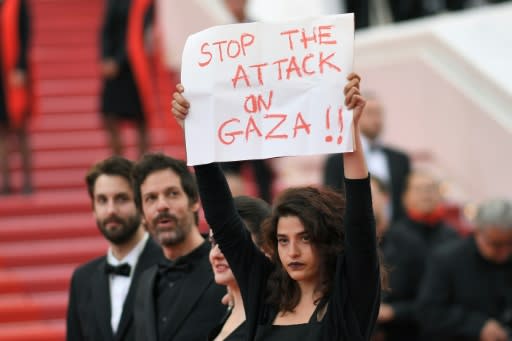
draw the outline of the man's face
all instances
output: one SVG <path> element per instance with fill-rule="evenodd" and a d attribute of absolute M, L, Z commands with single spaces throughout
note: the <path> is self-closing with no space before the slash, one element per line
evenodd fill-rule
<path fill-rule="evenodd" d="M 366 137 L 371 140 L 375 140 L 380 134 L 383 128 L 383 115 L 382 108 L 378 101 L 374 100 L 368 100 L 364 110 L 363 114 L 360 119 L 359 124 L 362 134 Z"/>
<path fill-rule="evenodd" d="M 191 230 L 195 225 L 194 214 L 199 208 L 199 202 L 191 203 L 182 186 L 179 176 L 169 169 L 165 169 L 156 171 L 148 175 L 140 187 L 143 212 L 144 217 L 149 231 L 156 240 L 163 246 L 174 246 L 183 242 L 186 238 Z"/>
<path fill-rule="evenodd" d="M 133 190 L 129 182 L 121 176 L 101 174 L 97 179 L 94 186 L 93 197 L 94 215 L 99 229 L 106 239 L 115 245 L 120 245 L 130 240 L 135 234 L 140 226 L 141 218 L 135 206 Z"/>
<path fill-rule="evenodd" d="M 494 263 L 501 264 L 511 259 L 512 253 L 512 230 L 504 230 L 497 227 L 489 226 L 483 229 L 477 229 L 475 232 L 475 238 L 479 251 L 484 258 Z"/>
<path fill-rule="evenodd" d="M 412 209 L 423 214 L 427 214 L 433 211 L 438 206 L 441 201 L 441 197 L 439 185 L 433 177 L 427 174 L 416 173 L 410 176 L 404 198 L 404 203 L 407 208 Z"/>

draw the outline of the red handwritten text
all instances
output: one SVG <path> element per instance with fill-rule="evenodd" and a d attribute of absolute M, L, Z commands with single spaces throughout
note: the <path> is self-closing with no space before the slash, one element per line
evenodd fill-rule
<path fill-rule="evenodd" d="M 331 29 L 334 27 L 331 25 L 324 25 L 317 27 L 313 27 L 313 32 L 309 37 L 304 28 L 300 29 L 293 29 L 279 33 L 283 36 L 287 36 L 290 50 L 294 50 L 298 38 L 298 42 L 302 43 L 303 48 L 306 49 L 308 48 L 310 43 L 315 43 L 321 45 L 329 45 L 336 44 L 336 40 L 332 39 Z"/>
<path fill-rule="evenodd" d="M 226 145 L 232 144 L 241 136 L 247 141 L 251 138 L 262 138 L 266 140 L 296 138 L 301 132 L 307 135 L 311 134 L 311 124 L 307 122 L 300 111 L 294 117 L 281 113 L 276 113 L 266 114 L 262 116 L 262 121 L 270 123 L 272 127 L 264 132 L 262 128 L 263 122 L 259 126 L 253 115 L 248 116 L 248 120 L 244 122 L 238 118 L 232 118 L 226 121 L 219 126 L 217 133 L 220 142 Z M 282 125 L 289 120 L 294 120 L 291 131 L 287 131 Z"/>
<path fill-rule="evenodd" d="M 261 94 L 257 96 L 253 94 L 249 96 L 246 97 L 244 104 L 244 108 L 245 112 L 250 113 L 255 113 L 260 112 L 263 110 L 268 111 L 272 105 L 273 92 L 271 89 L 266 102 L 263 98 Z"/>
<path fill-rule="evenodd" d="M 206 67 L 213 61 L 223 62 L 226 57 L 233 59 L 237 59 L 240 55 L 247 56 L 247 48 L 254 43 L 255 37 L 253 34 L 247 33 L 243 33 L 238 40 L 221 40 L 210 43 L 205 41 L 201 46 L 201 54 L 206 58 L 202 61 L 198 62 L 199 67 Z M 215 49 L 217 51 L 216 58 L 214 59 L 214 53 Z M 213 52 L 211 49 L 213 45 Z"/>
<path fill-rule="evenodd" d="M 317 73 L 323 74 L 328 70 L 339 73 L 343 70 L 332 60 L 335 56 L 337 52 L 333 52 L 327 55 L 321 52 L 317 55 L 312 53 L 308 54 L 301 58 L 294 56 L 277 60 L 271 63 L 264 63 L 252 65 L 245 67 L 241 63 L 237 66 L 234 77 L 231 80 L 234 89 L 241 80 L 245 86 L 250 87 L 257 84 L 263 86 L 267 80 L 264 76 L 264 70 L 267 77 L 274 77 L 275 80 L 290 80 L 292 77 L 297 78 L 301 78 L 305 76 L 311 76 Z"/>

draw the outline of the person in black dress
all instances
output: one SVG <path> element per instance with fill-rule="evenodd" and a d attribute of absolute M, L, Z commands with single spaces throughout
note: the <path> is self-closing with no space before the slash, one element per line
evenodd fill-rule
<path fill-rule="evenodd" d="M 355 151 L 343 154 L 346 186 L 346 201 L 337 192 L 327 189 L 310 187 L 294 188 L 284 191 L 275 201 L 272 214 L 264 223 L 265 242 L 270 251 L 271 260 L 253 244 L 242 220 L 236 210 L 222 171 L 217 164 L 194 166 L 206 219 L 214 232 L 215 239 L 229 263 L 240 287 L 245 307 L 248 340 L 369 340 L 376 322 L 380 300 L 380 270 L 377 252 L 375 224 L 372 209 L 368 170 L 362 153 L 358 124 L 365 102 L 359 91 L 360 76 L 352 73 L 344 90 L 346 107 L 354 110 L 354 127 Z M 184 87 L 178 84 L 173 101 L 173 113 L 180 124 L 188 113 L 189 103 L 183 96 Z"/>
<path fill-rule="evenodd" d="M 151 81 L 147 79 L 147 73 L 142 69 L 147 66 L 144 62 L 147 57 L 143 50 L 136 51 L 132 48 L 136 42 L 143 47 L 144 30 L 152 21 L 152 8 L 149 0 L 107 0 L 104 20 L 101 33 L 101 71 L 103 79 L 103 86 L 101 94 L 101 111 L 105 127 L 109 135 L 112 152 L 116 155 L 122 155 L 122 145 L 120 135 L 120 126 L 122 122 L 128 121 L 134 124 L 138 134 L 138 147 L 140 156 L 148 149 L 149 139 L 147 132 L 148 116 L 151 112 L 150 98 L 147 98 L 145 89 Z"/>
<path fill-rule="evenodd" d="M 0 190 L 0 194 L 8 194 L 12 192 L 11 183 L 11 175 L 9 169 L 9 140 L 12 133 L 18 140 L 22 163 L 23 178 L 22 193 L 27 194 L 32 193 L 31 172 L 31 155 L 29 139 L 27 132 L 28 121 L 30 110 L 30 82 L 28 54 L 30 38 L 30 16 L 28 6 L 25 0 L 2 0 L 0 4 L 0 125 L 0 169 L 2 177 L 2 186 Z"/>
<path fill-rule="evenodd" d="M 213 233 L 210 229 L 210 242 L 212 246 L 210 253 L 210 261 L 213 270 L 216 283 L 227 287 L 230 297 L 228 310 L 226 314 L 220 322 L 210 333 L 208 337 L 209 341 L 246 341 L 246 331 L 244 306 L 239 287 L 229 265 L 213 237 Z M 261 225 L 264 219 L 271 213 L 270 205 L 261 199 L 247 196 L 238 196 L 234 198 L 234 203 L 238 213 L 244 222 L 251 235 L 252 239 L 257 246 L 261 248 L 263 243 L 263 238 L 261 229 Z"/>

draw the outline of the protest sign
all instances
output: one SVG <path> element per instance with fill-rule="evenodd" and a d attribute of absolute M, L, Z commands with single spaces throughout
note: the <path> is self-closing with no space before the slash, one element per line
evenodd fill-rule
<path fill-rule="evenodd" d="M 354 26 L 352 13 L 276 23 L 256 23 L 229 25 L 213 27 L 190 36 L 186 42 L 182 59 L 182 82 L 185 88 L 185 95 L 191 104 L 191 110 L 185 122 L 185 133 L 188 165 L 193 165 L 213 162 L 341 152 L 353 150 L 352 127 L 352 112 L 345 108 L 343 91 L 347 75 L 352 71 L 353 59 Z"/>

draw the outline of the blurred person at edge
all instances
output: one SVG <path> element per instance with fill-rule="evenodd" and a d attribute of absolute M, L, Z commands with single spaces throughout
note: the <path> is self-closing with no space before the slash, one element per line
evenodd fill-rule
<path fill-rule="evenodd" d="M 418 317 L 428 340 L 451 341 L 505 341 L 512 340 L 512 199 L 495 199 L 482 203 L 477 211 L 475 235 L 465 239 L 451 243 L 440 249 L 431 257 L 418 300 Z"/>
<path fill-rule="evenodd" d="M 422 275 L 417 266 L 423 262 L 422 255 L 417 252 L 422 246 L 420 240 L 409 234 L 395 233 L 389 215 L 387 208 L 390 197 L 388 187 L 378 178 L 372 175 L 371 182 L 372 204 L 374 213 L 379 244 L 385 265 L 388 270 L 387 278 L 389 290 L 383 290 L 377 323 L 376 331 L 372 339 L 374 341 L 411 341 L 418 340 L 419 334 L 419 328 L 416 318 L 415 302 Z"/>
<path fill-rule="evenodd" d="M 104 125 L 109 137 L 112 153 L 120 156 L 123 152 L 120 131 L 121 123 L 128 122 L 134 124 L 138 137 L 138 152 L 141 157 L 148 150 L 150 142 L 147 127 L 153 112 L 151 83 L 148 58 L 144 45 L 145 30 L 152 24 L 154 11 L 152 0 L 105 0 L 106 8 L 101 33 L 101 71 L 103 79 L 103 84 L 101 93 L 100 108 Z"/>
<path fill-rule="evenodd" d="M 11 177 L 9 169 L 9 155 L 10 139 L 15 136 L 18 140 L 22 164 L 23 178 L 22 193 L 29 194 L 33 191 L 31 179 L 31 153 L 28 132 L 29 115 L 31 111 L 31 81 L 28 58 L 31 35 L 31 19 L 28 5 L 26 0 L 0 0 L 0 122 L 0 169 L 2 177 L 2 186 L 0 190 L 0 194 L 12 194 Z"/>
<path fill-rule="evenodd" d="M 391 225 L 385 235 L 383 247 L 384 258 L 388 257 L 391 269 L 390 280 L 390 292 L 382 295 L 385 305 L 381 306 L 379 320 L 383 329 L 393 333 L 396 324 L 404 323 L 403 327 L 413 334 L 418 333 L 418 339 L 422 337 L 416 322 L 411 314 L 415 312 L 417 299 L 425 269 L 425 265 L 434 250 L 440 246 L 451 241 L 460 239 L 458 234 L 443 221 L 444 213 L 438 180 L 431 174 L 422 170 L 415 170 L 407 177 L 406 188 L 403 198 L 406 216 Z"/>
<path fill-rule="evenodd" d="M 425 170 L 415 170 L 407 177 L 405 192 L 403 196 L 403 201 L 405 209 L 405 216 L 392 227 L 396 232 L 409 233 L 414 235 L 421 240 L 426 250 L 430 250 L 445 242 L 456 239 L 459 237 L 454 227 L 447 224 L 444 220 L 445 211 L 443 206 L 439 180 L 432 174 Z"/>

